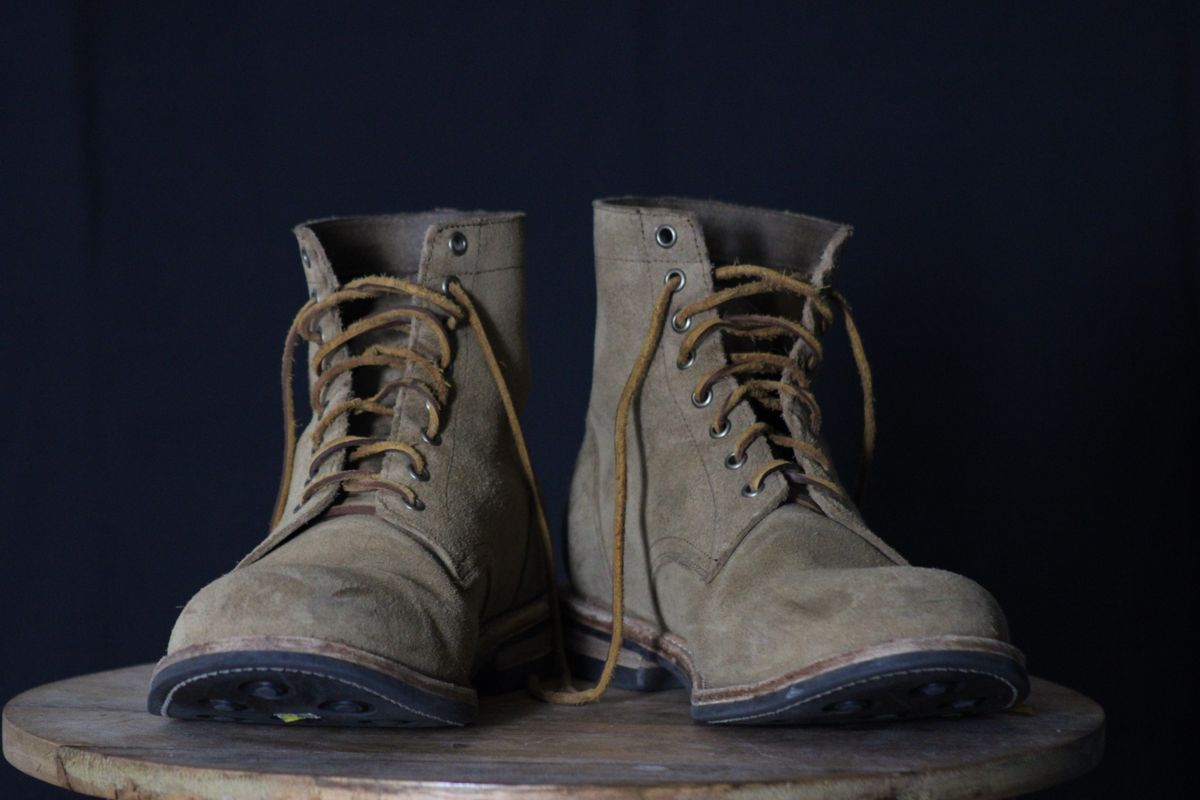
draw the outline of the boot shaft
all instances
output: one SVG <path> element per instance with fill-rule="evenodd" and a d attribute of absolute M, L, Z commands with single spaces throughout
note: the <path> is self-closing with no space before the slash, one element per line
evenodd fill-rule
<path fill-rule="evenodd" d="M 569 561 L 577 590 L 591 597 L 609 595 L 614 486 L 614 421 L 621 393 L 651 322 L 652 309 L 666 282 L 678 284 L 626 434 L 628 457 L 625 590 L 630 611 L 651 618 L 657 616 L 652 576 L 667 563 L 681 564 L 704 580 L 713 578 L 754 525 L 796 496 L 796 486 L 779 471 L 767 475 L 758 487 L 750 487 L 747 479 L 782 456 L 796 461 L 807 473 L 837 484 L 830 459 L 817 463 L 802 453 L 784 452 L 765 437 L 755 438 L 736 459 L 732 446 L 740 433 L 763 421 L 764 409 L 750 402 L 738 402 L 725 414 L 719 413 L 738 381 L 729 377 L 705 385 L 704 378 L 729 369 L 736 338 L 715 332 L 688 353 L 680 351 L 689 332 L 728 312 L 728 304 L 681 319 L 678 310 L 704 300 L 722 288 L 715 272 L 724 265 L 755 264 L 804 281 L 824 297 L 842 247 L 852 231 L 848 226 L 795 214 L 673 198 L 599 200 L 595 206 L 597 317 L 593 381 L 584 445 L 577 466 L 568 515 Z M 804 500 L 861 535 L 890 557 L 900 558 L 868 530 L 850 501 L 812 490 Z M 802 299 L 777 301 L 759 295 L 744 309 L 793 319 L 818 335 L 822 326 L 816 303 Z M 782 433 L 821 451 L 823 444 L 809 414 L 781 396 L 782 408 L 771 421 Z M 812 360 L 803 339 L 786 356 L 800 363 Z"/>
<path fill-rule="evenodd" d="M 329 422 L 324 415 L 361 396 L 361 366 L 341 373 L 321 386 L 317 409 L 299 437 L 282 514 L 269 537 L 242 562 L 253 562 L 327 512 L 343 505 L 370 512 L 424 540 L 458 576 L 468 581 L 482 567 L 478 531 L 520 543 L 522 554 L 529 527 L 528 493 L 497 388 L 472 329 L 449 318 L 443 309 L 418 296 L 390 296 L 341 304 L 314 318 L 313 328 L 320 336 L 306 347 L 309 387 L 319 378 L 315 362 L 321 347 L 343 335 L 368 314 L 414 306 L 440 319 L 416 317 L 351 340 L 321 361 L 325 371 L 375 345 L 412 350 L 435 362 L 447 343 L 450 358 L 443 373 L 446 397 L 436 398 L 428 368 L 412 364 L 374 380 L 372 390 L 389 381 L 400 385 L 383 400 L 391 416 L 373 415 L 372 436 L 413 447 L 425 460 L 419 473 L 404 452 L 387 452 L 369 461 L 383 481 L 410 487 L 417 499 L 416 508 L 390 491 L 369 491 L 349 497 L 337 482 L 312 492 L 312 485 L 355 466 L 348 463 L 349 448 L 312 463 L 320 444 L 356 433 L 356 414 L 341 414 Z M 295 229 L 311 300 L 319 304 L 355 280 L 378 276 L 403 279 L 445 297 L 449 281 L 459 281 L 487 321 L 491 342 L 518 408 L 525 401 L 530 382 L 525 330 L 524 265 L 524 217 L 519 214 L 437 211 L 421 214 L 332 219 L 305 224 Z M 437 415 L 437 436 L 427 437 L 432 416 Z"/>
<path fill-rule="evenodd" d="M 510 387 L 519 405 L 523 403 L 530 389 L 524 288 L 525 218 L 522 213 L 492 213 L 446 209 L 421 213 L 335 218 L 305 223 L 294 228 L 310 297 L 320 300 L 353 279 L 373 275 L 386 275 L 408 279 L 434 290 L 441 290 L 444 279 L 456 276 L 488 313 L 494 348 L 503 356 Z"/>
<path fill-rule="evenodd" d="M 672 270 L 682 273 L 685 282 L 672 303 L 679 308 L 714 292 L 713 268 L 723 264 L 750 263 L 777 268 L 822 288 L 828 286 L 841 248 L 853 230 L 848 226 L 802 215 L 683 198 L 626 198 L 595 201 L 594 216 L 597 299 L 597 323 L 591 406 L 602 414 L 615 410 L 623 382 L 647 326 L 653 299 Z M 664 334 L 658 356 L 673 365 L 678 338 Z M 716 366 L 723 357 L 718 348 L 705 348 L 709 353 L 697 353 L 696 371 L 705 366 Z M 806 324 L 812 325 L 811 311 L 797 309 Z M 690 373 L 682 380 L 693 381 Z M 716 310 L 704 316 L 717 316 Z"/>

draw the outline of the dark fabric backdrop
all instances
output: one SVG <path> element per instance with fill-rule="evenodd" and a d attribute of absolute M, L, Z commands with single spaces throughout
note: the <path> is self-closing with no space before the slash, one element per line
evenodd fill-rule
<path fill-rule="evenodd" d="M 1199 16 L 1195 3 L 777 3 L 307 4 L 5 3 L 0 20 L 0 320 L 2 495 L 0 697 L 58 678 L 157 658 L 181 603 L 260 540 L 273 502 L 281 450 L 277 374 L 282 335 L 305 294 L 290 225 L 315 216 L 452 206 L 529 211 L 529 301 L 536 390 L 523 415 L 552 515 L 560 515 L 588 395 L 594 302 L 590 198 L 620 193 L 680 193 L 804 211 L 857 225 L 841 275 L 876 371 L 882 435 L 865 514 L 912 561 L 968 573 L 997 594 L 1035 673 L 1082 689 L 1110 712 L 1109 753 L 1098 771 L 1045 797 L 1164 796 L 1184 757 L 1183 719 L 1195 709 L 1194 670 L 1182 657 L 1196 638 L 1198 382 L 1197 187 Z M 834 334 L 819 389 L 844 471 L 852 471 L 860 403 L 843 334 Z M 3 767 L 0 796 L 62 796 Z"/>

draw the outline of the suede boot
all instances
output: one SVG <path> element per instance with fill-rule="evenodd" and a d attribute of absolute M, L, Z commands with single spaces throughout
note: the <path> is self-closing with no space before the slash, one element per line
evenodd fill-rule
<path fill-rule="evenodd" d="M 529 390 L 523 279 L 524 223 L 522 215 L 438 211 L 422 214 L 324 220 L 295 228 L 310 296 L 289 332 L 283 362 L 286 451 L 282 485 L 269 535 L 229 573 L 205 587 L 184 607 L 152 679 L 148 710 L 168 717 L 307 725 L 399 726 L 460 725 L 473 720 L 477 688 L 502 689 L 524 684 L 551 652 L 548 535 L 515 412 Z M 312 418 L 297 438 L 292 401 L 292 362 L 300 344 L 306 344 Z"/>
<path fill-rule="evenodd" d="M 881 720 L 985 712 L 1013 706 L 1029 691 L 1022 656 L 1009 642 L 1005 618 L 991 595 L 970 580 L 948 572 L 912 566 L 868 528 L 836 473 L 820 432 L 820 410 L 809 383 L 822 355 L 820 336 L 841 309 L 864 383 L 865 453 L 873 447 L 874 427 L 869 368 L 846 304 L 831 286 L 832 273 L 849 227 L 804 216 L 700 201 L 634 198 L 595 203 L 595 247 L 598 305 L 593 382 L 585 436 L 571 487 L 566 534 L 573 593 L 568 602 L 568 643 L 578 673 L 600 678 L 596 687 L 570 700 L 596 699 L 610 680 L 635 689 L 689 686 L 693 717 L 704 722 L 755 724 Z"/>

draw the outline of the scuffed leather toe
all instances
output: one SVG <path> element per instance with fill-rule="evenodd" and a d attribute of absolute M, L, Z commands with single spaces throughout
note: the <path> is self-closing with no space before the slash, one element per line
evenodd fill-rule
<path fill-rule="evenodd" d="M 470 663 L 462 654 L 471 651 L 477 635 L 477 623 L 461 592 L 454 591 L 452 576 L 426 551 L 380 524 L 377 531 L 364 532 L 359 521 L 356 564 L 332 554 L 349 550 L 331 548 L 325 564 L 312 563 L 306 550 L 322 547 L 323 541 L 345 534 L 346 523 L 335 519 L 315 527 L 307 536 L 285 544 L 268 557 L 227 574 L 201 589 L 181 612 L 170 639 L 169 654 L 191 646 L 242 637 L 304 637 L 346 645 L 394 661 L 430 677 L 461 685 L 468 685 Z"/>
<path fill-rule="evenodd" d="M 951 636 L 1008 640 L 1008 626 L 999 605 L 984 588 L 967 578 L 947 571 L 891 563 L 881 556 L 865 558 L 860 537 L 819 516 L 801 530 L 773 526 L 751 536 L 712 582 L 703 602 L 691 608 L 688 619 L 672 620 L 672 629 L 689 631 L 688 643 L 708 683 L 716 685 L 766 680 L 835 656 L 896 641 Z M 855 561 L 869 566 L 844 566 Z"/>

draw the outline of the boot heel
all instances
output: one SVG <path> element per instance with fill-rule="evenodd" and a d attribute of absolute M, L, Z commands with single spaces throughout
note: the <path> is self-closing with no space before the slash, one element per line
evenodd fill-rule
<path fill-rule="evenodd" d="M 493 695 L 505 693 L 528 687 L 530 676 L 548 677 L 553 669 L 552 632 L 548 623 L 543 623 L 519 633 L 501 643 L 477 671 L 473 681 L 476 690 L 482 695 Z"/>
<path fill-rule="evenodd" d="M 615 686 L 633 691 L 651 692 L 669 689 L 683 688 L 687 685 L 674 671 L 670 664 L 660 659 L 652 652 L 626 639 L 622 644 L 612 682 Z M 584 679 L 597 680 L 602 672 L 611 640 L 611 632 L 579 619 L 573 619 L 567 624 L 566 643 L 570 665 L 574 674 Z"/>

